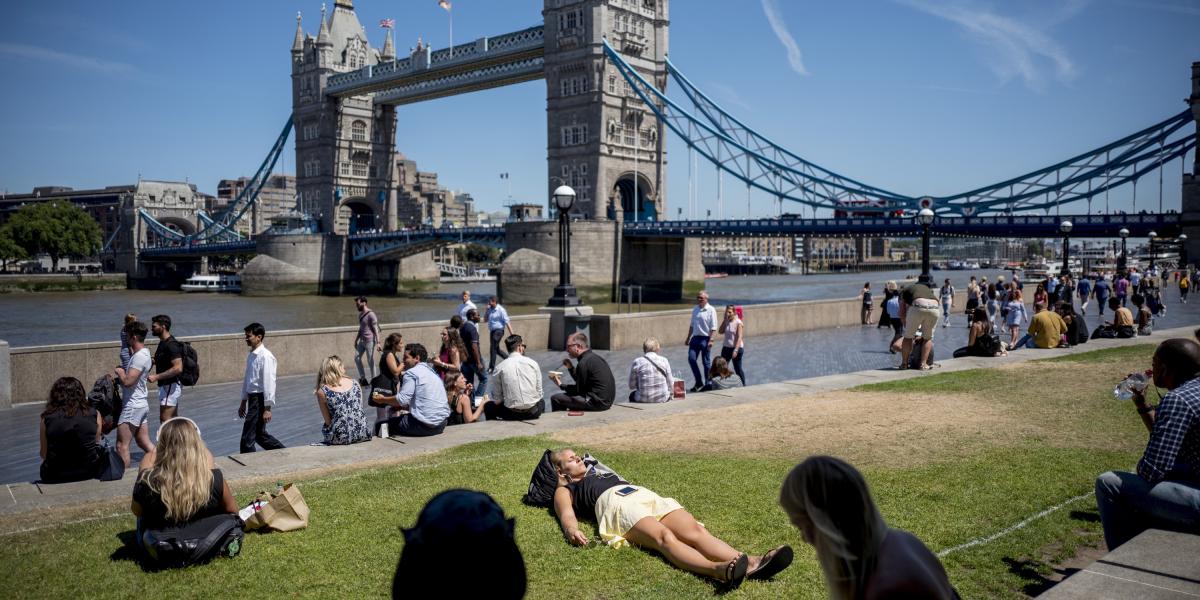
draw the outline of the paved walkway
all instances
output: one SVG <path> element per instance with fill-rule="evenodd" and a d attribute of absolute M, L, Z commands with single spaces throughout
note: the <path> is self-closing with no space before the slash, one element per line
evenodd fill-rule
<path fill-rule="evenodd" d="M 1200 536 L 1152 529 L 1142 533 L 1050 589 L 1038 598 L 1050 600 L 1099 600 L 1136 598 L 1140 600 L 1168 600 L 1200 597 Z"/>
<path fill-rule="evenodd" d="M 801 403 L 807 394 L 850 388 L 863 384 L 922 376 L 924 372 L 891 370 L 884 359 L 884 366 L 850 373 L 784 380 L 738 389 L 689 395 L 686 400 L 654 405 L 619 404 L 609 411 L 570 418 L 564 413 L 546 414 L 539 420 L 524 422 L 489 422 L 449 428 L 445 434 L 428 438 L 376 439 L 366 443 L 339 447 L 312 446 L 301 443 L 279 451 L 221 456 L 236 447 L 241 423 L 233 417 L 237 404 L 230 399 L 238 386 L 226 384 L 195 387 L 188 406 L 207 405 L 190 413 L 200 418 L 200 427 L 228 480 L 236 487 L 241 482 L 275 478 L 285 473 L 294 474 L 376 462 L 391 462 L 468 443 L 559 431 L 580 426 L 626 422 L 649 415 L 660 416 L 793 396 Z M 91 481 L 58 485 L 41 485 L 30 483 L 11 483 L 6 486 L 9 498 L 0 500 L 0 514 L 12 514 L 45 508 L 128 496 L 133 474 L 128 474 L 124 480 L 113 482 Z M 1191 336 L 1191 326 L 1171 330 L 1163 329 L 1148 337 L 1129 340 L 1098 340 L 1066 350 L 1022 350 L 1001 358 L 964 358 L 943 361 L 942 371 L 955 371 L 994 366 L 1139 343 L 1155 343 L 1170 337 Z M 295 412 L 281 407 L 270 430 L 287 440 L 315 438 L 318 419 L 303 417 L 305 409 L 316 415 L 312 402 L 299 403 Z M 284 397 L 305 397 L 312 384 L 311 378 L 289 378 L 279 386 Z M 794 363 L 796 354 L 784 352 L 782 364 Z M 854 355 L 829 348 L 830 355 Z M 541 361 L 545 367 L 554 362 L 543 357 Z M 36 409 L 30 412 L 30 420 L 35 419 Z"/>
<path fill-rule="evenodd" d="M 894 367 L 900 359 L 886 350 L 892 331 L 874 326 L 849 326 L 795 333 L 768 335 L 764 323 L 748 323 L 744 368 L 750 385 Z M 240 382 L 205 385 L 185 389 L 179 413 L 197 421 L 213 454 L 219 455 L 238 453 L 242 421 L 236 416 L 241 386 Z M 30 404 L 0 411 L 0 483 L 36 480 L 41 460 L 38 454 L 38 419 L 42 406 Z M 288 447 L 319 442 L 321 417 L 312 392 L 315 382 L 315 375 L 282 377 L 277 384 L 278 403 L 268 431 Z M 937 329 L 934 353 L 938 363 L 943 365 L 957 347 L 966 346 L 967 322 L 964 314 L 953 315 L 950 327 Z M 642 353 L 637 348 L 614 351 L 597 351 L 613 368 L 617 385 L 617 403 L 625 402 L 630 392 L 627 384 L 629 364 Z M 1167 316 L 1157 322 L 1158 328 L 1200 324 L 1200 302 L 1185 304 L 1169 302 Z M 679 338 L 660 340 L 674 372 L 682 374 L 690 387 L 694 382 L 682 342 L 686 331 L 679 331 Z M 565 352 L 536 352 L 529 355 L 541 364 L 543 372 L 560 368 Z M 1093 302 L 1085 321 L 1094 329 L 1100 322 Z M 545 377 L 543 384 L 547 398 L 559 389 Z M 152 405 L 150 421 L 154 432 L 158 426 L 157 412 Z M 140 449 L 133 445 L 133 461 L 140 460 Z M 115 433 L 108 436 L 115 445 Z M 156 396 L 151 390 L 152 403 Z"/>

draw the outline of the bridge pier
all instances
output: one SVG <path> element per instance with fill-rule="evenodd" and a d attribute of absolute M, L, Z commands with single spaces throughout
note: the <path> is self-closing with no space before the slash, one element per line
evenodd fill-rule
<path fill-rule="evenodd" d="M 357 294 L 393 294 L 406 291 L 420 291 L 437 287 L 440 273 L 428 252 L 391 261 L 350 261 L 347 236 L 331 234 L 288 234 L 284 235 L 261 235 L 256 240 L 256 255 L 242 271 L 242 293 L 246 295 Z"/>
<path fill-rule="evenodd" d="M 621 221 L 602 221 L 582 220 L 571 224 L 571 280 L 584 304 L 613 302 L 617 300 L 617 285 L 644 285 L 644 299 L 648 302 L 675 302 L 703 288 L 703 271 L 699 239 L 641 237 L 624 238 Z M 503 302 L 511 304 L 541 304 L 550 298 L 558 281 L 558 227 L 554 222 L 517 222 L 506 225 L 506 248 L 509 254 L 501 266 L 497 286 Z"/>
<path fill-rule="evenodd" d="M 1191 173 L 1182 175 L 1182 228 L 1188 239 L 1185 245 L 1188 264 L 1200 263 L 1200 62 L 1193 62 L 1191 66 L 1191 94 L 1188 100 L 1195 123 L 1196 147 L 1193 151 L 1194 160 Z"/>

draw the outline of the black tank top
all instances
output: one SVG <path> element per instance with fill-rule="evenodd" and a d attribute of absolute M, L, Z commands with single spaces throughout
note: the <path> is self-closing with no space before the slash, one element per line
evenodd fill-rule
<path fill-rule="evenodd" d="M 97 415 L 95 410 L 90 407 L 86 410 L 80 410 L 73 416 L 67 416 L 62 410 L 43 417 L 46 430 L 47 444 L 47 456 L 40 469 L 41 480 L 47 483 L 61 483 L 86 480 L 98 477 L 103 466 L 101 448 L 96 439 L 97 427 Z"/>
<path fill-rule="evenodd" d="M 589 515 L 596 519 L 596 503 L 599 497 L 609 489 L 621 485 L 629 485 L 627 481 L 623 480 L 614 473 L 598 473 L 593 469 L 589 469 L 584 478 L 576 482 L 569 483 L 567 487 L 572 496 L 572 505 L 576 515 Z"/>

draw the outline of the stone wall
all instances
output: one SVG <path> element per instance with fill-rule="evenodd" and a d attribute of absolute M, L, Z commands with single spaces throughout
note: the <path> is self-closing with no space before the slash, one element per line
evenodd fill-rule
<path fill-rule="evenodd" d="M 88 390 L 96 379 L 117 366 L 120 342 L 110 342 L 26 347 L 9 350 L 11 376 L 6 376 L 2 354 L 8 344 L 0 341 L 0 408 L 4 407 L 3 386 L 10 385 L 12 403 L 43 402 L 54 380 L 63 376 L 72 376 L 81 380 Z M 278 375 L 316 374 L 323 358 L 335 354 L 342 358 L 351 376 L 355 376 L 353 343 L 358 326 L 268 332 L 264 343 L 278 357 Z M 243 333 L 180 338 L 192 344 L 198 355 L 201 371 L 201 384 L 242 381 L 244 373 L 246 347 Z M 440 331 L 447 323 L 443 321 L 381 324 L 383 337 L 398 331 L 403 334 L 405 343 L 421 343 L 433 354 L 440 346 Z M 549 318 L 543 315 L 513 316 L 512 323 L 514 331 L 523 336 L 530 348 L 543 349 L 548 345 Z M 152 339 L 149 345 L 152 353 L 158 340 Z"/>
<path fill-rule="evenodd" d="M 505 247 L 512 260 L 521 249 L 529 249 L 552 258 L 554 262 L 553 279 L 546 282 L 544 260 L 526 256 L 520 263 L 506 259 L 501 268 L 502 278 L 500 294 L 507 304 L 523 303 L 518 298 L 531 298 L 533 303 L 542 304 L 549 298 L 558 282 L 557 271 L 559 238 L 557 222 L 514 222 L 506 225 Z M 613 293 L 615 247 L 619 241 L 620 223 L 615 221 L 573 221 L 571 225 L 571 282 L 585 302 L 606 303 L 612 301 Z M 534 269 L 528 278 L 524 277 L 521 267 L 524 262 Z M 513 288 L 519 285 L 522 289 L 517 293 Z"/>

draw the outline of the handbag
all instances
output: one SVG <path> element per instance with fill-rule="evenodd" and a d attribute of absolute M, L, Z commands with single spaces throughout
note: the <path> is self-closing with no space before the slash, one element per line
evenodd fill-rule
<path fill-rule="evenodd" d="M 146 530 L 141 533 L 141 541 L 147 557 L 152 565 L 161 568 L 175 568 L 205 563 L 218 556 L 232 557 L 239 554 L 244 536 L 242 520 L 235 514 L 219 514 L 203 518 L 183 526 L 156 530 Z"/>
<path fill-rule="evenodd" d="M 261 499 L 267 495 L 260 492 L 260 500 L 256 500 L 256 510 L 245 521 L 245 530 L 264 529 L 283 532 L 302 529 L 308 526 L 310 510 L 298 488 L 294 484 L 288 483 L 280 493 L 271 495 L 269 501 L 263 503 Z"/>
<path fill-rule="evenodd" d="M 126 465 L 117 450 L 105 444 L 101 447 L 101 451 L 105 456 L 100 462 L 104 467 L 97 479 L 101 481 L 113 481 L 122 479 L 126 471 Z"/>

